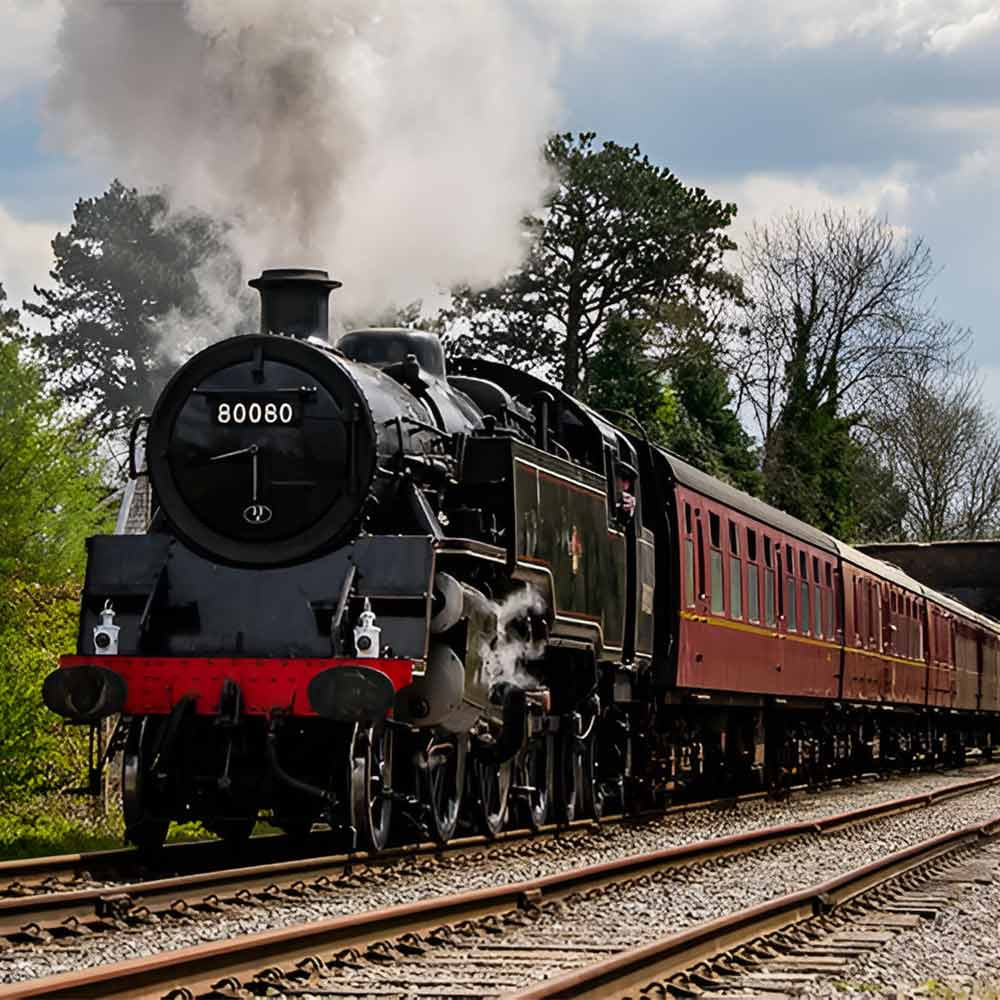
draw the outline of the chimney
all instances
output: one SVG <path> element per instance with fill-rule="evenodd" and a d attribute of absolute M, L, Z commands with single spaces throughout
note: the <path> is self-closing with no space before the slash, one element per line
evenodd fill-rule
<path fill-rule="evenodd" d="M 330 278 L 326 270 L 302 268 L 265 269 L 259 277 L 249 281 L 249 286 L 259 291 L 261 298 L 261 333 L 283 335 L 303 339 L 314 336 L 327 342 L 329 335 L 328 327 L 329 309 L 328 297 L 331 290 L 341 287 L 342 283 Z"/>

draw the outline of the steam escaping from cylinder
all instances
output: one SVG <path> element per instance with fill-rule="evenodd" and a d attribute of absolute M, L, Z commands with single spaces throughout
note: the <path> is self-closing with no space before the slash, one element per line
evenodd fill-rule
<path fill-rule="evenodd" d="M 484 635 L 480 642 L 479 655 L 486 686 L 490 689 L 503 682 L 523 688 L 538 687 L 538 679 L 532 675 L 528 664 L 541 658 L 545 651 L 545 641 L 533 636 L 527 624 L 531 618 L 541 619 L 545 611 L 545 603 L 538 591 L 530 586 L 512 593 L 501 602 L 488 602 L 490 610 L 496 617 L 496 632 L 491 636 Z"/>
<path fill-rule="evenodd" d="M 460 282 L 487 285 L 517 263 L 524 250 L 520 219 L 541 204 L 549 179 L 539 151 L 556 117 L 554 47 L 539 41 L 509 4 L 488 0 L 430 0 L 413 4 L 388 0 L 182 0 L 176 3 L 137 0 L 127 3 L 67 3 L 48 106 L 56 136 L 73 151 L 137 186 L 165 188 L 175 214 L 194 207 L 226 223 L 245 277 L 272 265 L 323 266 L 345 282 L 341 307 L 353 315 L 409 301 Z"/>

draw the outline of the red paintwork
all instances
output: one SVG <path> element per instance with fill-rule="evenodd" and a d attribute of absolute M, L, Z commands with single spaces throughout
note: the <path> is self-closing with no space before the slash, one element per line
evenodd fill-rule
<path fill-rule="evenodd" d="M 317 717 L 307 698 L 308 684 L 316 675 L 329 668 L 356 666 L 379 670 L 388 677 L 397 691 L 412 681 L 413 661 L 397 659 L 364 659 L 280 658 L 93 656 L 64 655 L 60 657 L 60 667 L 70 669 L 83 665 L 95 665 L 112 670 L 126 681 L 127 691 L 124 713 L 134 715 L 166 715 L 181 698 L 192 694 L 195 698 L 195 713 L 202 715 L 216 715 L 223 682 L 229 678 L 239 685 L 242 695 L 241 713 L 267 716 L 274 708 L 295 716 Z"/>
<path fill-rule="evenodd" d="M 843 694 L 845 700 L 921 705 L 925 704 L 928 674 L 927 661 L 920 654 L 920 640 L 916 633 L 923 630 L 924 602 L 922 597 L 846 561 L 842 568 L 845 599 L 845 640 Z M 918 610 L 916 619 L 891 609 L 894 596 L 897 602 L 907 602 Z"/>
<path fill-rule="evenodd" d="M 680 485 L 676 489 L 681 558 L 679 598 L 682 611 L 696 618 L 681 617 L 677 685 L 682 688 L 832 699 L 839 697 L 841 645 L 837 636 L 814 636 L 812 558 L 819 558 L 824 571 L 821 588 L 831 601 L 834 593 L 825 585 L 825 565 L 836 566 L 834 557 Z M 789 629 L 786 618 L 778 615 L 777 587 L 785 586 L 786 574 L 777 570 L 777 554 L 790 544 L 794 548 L 796 600 L 800 600 L 801 579 L 798 572 L 798 552 L 806 553 L 810 592 L 810 623 L 803 634 L 801 620 L 797 631 Z M 694 547 L 697 554 L 697 525 L 700 520 L 705 549 L 705 580 L 700 579 L 700 566 L 695 566 L 695 606 L 685 607 L 684 502 L 692 507 Z M 710 591 L 710 511 L 721 515 L 724 611 L 712 611 Z M 740 541 L 741 605 L 739 618 L 730 609 L 731 571 L 728 524 L 731 520 L 737 527 Z M 749 621 L 747 527 L 757 531 L 758 602 L 759 622 Z M 764 534 L 781 546 L 773 558 L 775 623 L 770 627 L 766 624 Z"/>

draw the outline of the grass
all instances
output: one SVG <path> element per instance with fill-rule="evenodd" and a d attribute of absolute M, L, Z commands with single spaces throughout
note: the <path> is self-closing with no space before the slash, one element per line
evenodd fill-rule
<path fill-rule="evenodd" d="M 90 801 L 56 795 L 39 796 L 0 803 L 0 860 L 26 858 L 115 848 L 122 845 L 123 828 L 119 817 L 114 815 L 103 816 Z"/>
<path fill-rule="evenodd" d="M 124 825 L 117 807 L 111 807 L 104 815 L 90 798 L 54 794 L 21 798 L 0 803 L 0 861 L 120 848 L 124 845 Z M 168 842 L 176 842 L 215 839 L 199 822 L 175 823 L 171 824 L 167 838 Z M 254 836 L 281 832 L 262 819 L 254 827 Z"/>

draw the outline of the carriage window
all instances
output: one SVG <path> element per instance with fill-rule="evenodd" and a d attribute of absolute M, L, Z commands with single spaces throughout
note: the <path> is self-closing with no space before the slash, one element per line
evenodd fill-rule
<path fill-rule="evenodd" d="M 785 610 L 787 627 L 789 631 L 796 631 L 796 612 L 795 608 L 796 596 L 795 579 L 790 576 L 786 578 L 786 606 Z"/>
<path fill-rule="evenodd" d="M 805 552 L 800 551 L 799 556 L 799 574 L 802 580 L 808 580 L 807 561 L 807 556 Z"/>
<path fill-rule="evenodd" d="M 742 568 L 740 560 L 735 556 L 730 556 L 729 562 L 730 572 L 730 616 L 733 618 L 742 618 L 742 596 L 741 592 L 742 574 Z"/>
<path fill-rule="evenodd" d="M 825 634 L 830 638 L 834 638 L 833 613 L 833 600 L 830 591 L 825 591 L 823 597 L 825 628 Z"/>
<path fill-rule="evenodd" d="M 685 549 L 685 600 L 686 606 L 690 607 L 694 605 L 694 543 L 692 538 L 689 537 L 684 539 Z"/>
<path fill-rule="evenodd" d="M 769 568 L 765 568 L 764 575 L 764 603 L 765 623 L 772 628 L 776 626 L 775 605 L 775 573 L 773 569 Z"/>
<path fill-rule="evenodd" d="M 729 547 L 732 554 L 737 556 L 740 554 L 739 549 L 739 542 L 738 527 L 733 521 L 729 521 Z"/>
<path fill-rule="evenodd" d="M 747 541 L 747 547 L 746 552 L 748 560 L 757 561 L 757 535 L 755 530 L 748 527 L 746 531 Z"/>
<path fill-rule="evenodd" d="M 800 584 L 801 592 L 801 631 L 805 633 L 809 632 L 810 628 L 809 593 L 809 584 L 807 580 L 803 579 Z"/>
<path fill-rule="evenodd" d="M 749 563 L 747 567 L 747 608 L 748 620 L 755 623 L 760 622 L 759 609 L 759 587 L 758 566 L 753 563 Z"/>
<path fill-rule="evenodd" d="M 711 609 L 713 613 L 722 614 L 725 610 L 723 587 L 723 557 L 721 551 L 713 547 L 710 552 L 711 594 Z"/>
<path fill-rule="evenodd" d="M 773 567 L 773 561 L 772 542 L 769 536 L 764 536 L 764 559 L 766 567 Z"/>
<path fill-rule="evenodd" d="M 689 503 L 684 503 L 684 510 L 685 530 L 689 535 L 692 531 L 692 515 L 691 508 Z"/>
<path fill-rule="evenodd" d="M 832 569 L 831 564 L 827 563 L 825 566 L 825 581 L 827 587 L 832 587 Z"/>
<path fill-rule="evenodd" d="M 705 579 L 706 581 L 705 569 L 703 528 L 700 518 L 697 522 L 697 545 L 698 577 L 699 595 L 701 599 L 705 599 Z"/>
<path fill-rule="evenodd" d="M 717 513 L 709 512 L 710 532 L 710 542 L 712 547 L 717 548 L 721 548 L 721 530 L 720 517 Z"/>
<path fill-rule="evenodd" d="M 814 634 L 820 637 L 823 633 L 823 625 L 822 606 L 821 589 L 819 584 L 814 584 L 813 590 Z"/>
<path fill-rule="evenodd" d="M 820 578 L 819 561 L 818 557 L 814 556 L 812 560 L 813 574 L 813 578 L 814 582 L 819 582 Z"/>
<path fill-rule="evenodd" d="M 786 572 L 790 574 L 794 572 L 794 552 L 791 546 L 785 548 L 786 560 Z"/>

